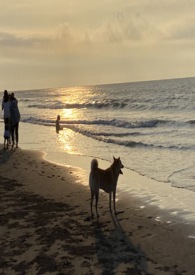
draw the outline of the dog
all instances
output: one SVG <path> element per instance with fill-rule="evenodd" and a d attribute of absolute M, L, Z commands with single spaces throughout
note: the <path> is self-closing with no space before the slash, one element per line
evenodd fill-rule
<path fill-rule="evenodd" d="M 95 205 L 97 217 L 99 217 L 98 209 L 99 189 L 101 189 L 105 191 L 105 192 L 109 194 L 109 204 L 110 212 L 112 211 L 111 206 L 111 198 L 113 193 L 113 205 L 115 214 L 117 214 L 116 209 L 115 198 L 116 200 L 116 193 L 117 183 L 119 175 L 124 173 L 120 170 L 124 167 L 120 159 L 120 157 L 118 158 L 113 157 L 113 162 L 109 168 L 105 169 L 105 170 L 98 167 L 98 163 L 97 159 L 93 159 L 91 162 L 91 169 L 89 177 L 89 183 L 91 194 L 90 209 L 91 207 L 91 215 L 92 219 L 94 216 L 93 209 L 93 205 L 94 195 L 96 200 L 96 201 Z"/>

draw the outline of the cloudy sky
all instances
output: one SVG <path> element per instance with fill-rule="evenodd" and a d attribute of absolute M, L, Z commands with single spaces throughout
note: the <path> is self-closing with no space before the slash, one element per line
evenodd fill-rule
<path fill-rule="evenodd" d="M 7 89 L 12 90 L 38 88 L 74 86 L 82 85 L 137 81 L 195 76 L 195 0 L 110 0 L 14 0 L 4 1 L 0 0 L 0 82 L 1 90 Z"/>

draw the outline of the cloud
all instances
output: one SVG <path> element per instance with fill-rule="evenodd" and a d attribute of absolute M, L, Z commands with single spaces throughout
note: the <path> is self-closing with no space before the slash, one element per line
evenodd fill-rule
<path fill-rule="evenodd" d="M 49 80 L 56 76 L 58 82 L 63 81 L 65 74 L 73 83 L 77 80 L 81 83 L 101 82 L 123 81 L 126 74 L 125 81 L 136 80 L 156 77 L 167 74 L 169 67 L 170 74 L 179 68 L 178 63 L 186 64 L 195 60 L 194 54 L 195 22 L 194 18 L 195 0 L 186 1 L 180 0 L 165 0 L 161 1 L 153 0 L 134 0 L 130 1 L 112 0 L 100 0 L 95 2 L 88 0 L 42 0 L 38 1 L 12 0 L 0 4 L 2 14 L 0 20 L 0 57 L 1 63 L 0 68 L 6 78 L 11 73 L 14 80 L 17 70 L 25 73 L 27 79 L 41 78 L 47 81 L 47 73 Z M 185 70 L 184 66 L 179 67 Z"/>
<path fill-rule="evenodd" d="M 125 5 L 118 2 L 116 8 L 115 12 L 106 17 L 100 17 L 100 20 L 94 20 L 95 24 L 79 24 L 68 20 L 68 11 L 65 17 L 61 17 L 60 22 L 47 29 L 43 28 L 37 29 L 36 24 L 34 29 L 20 29 L 20 32 L 16 29 L 7 30 L 0 31 L 0 48 L 6 48 L 11 50 L 19 51 L 20 49 L 35 52 L 47 51 L 58 53 L 74 51 L 85 51 L 87 45 L 92 48 L 98 45 L 104 48 L 117 44 L 122 46 L 125 45 L 131 47 L 132 43 L 143 45 L 147 43 L 157 43 L 168 40 L 179 40 L 194 39 L 195 35 L 195 22 L 192 16 L 187 17 L 183 15 L 180 17 L 174 15 L 174 13 L 180 14 L 181 9 L 187 10 L 187 5 L 182 5 L 180 1 L 177 6 L 175 1 L 172 3 L 165 1 L 159 4 L 155 1 L 149 2 L 142 0 L 142 5 L 138 5 L 136 1 Z M 65 1 L 73 16 L 73 7 L 76 8 L 76 1 L 72 4 Z M 102 4 L 96 5 L 96 8 L 100 8 Z M 107 4 L 111 5 L 111 1 L 107 1 Z M 79 13 L 75 10 L 75 12 L 79 17 Z M 97 15 L 100 13 L 97 9 Z M 16 1 L 18 5 L 21 3 Z M 42 5 L 46 2 L 42 1 Z M 172 10 L 173 15 L 170 14 Z M 112 11 L 112 6 L 110 10 Z M 154 8 L 155 12 L 153 13 Z"/>
<path fill-rule="evenodd" d="M 30 56 L 31 53 L 33 57 L 43 55 L 63 55 L 84 53 L 88 54 L 94 52 L 94 54 L 101 51 L 103 56 L 106 50 L 109 55 L 112 50 L 111 47 L 119 48 L 123 49 L 123 47 L 128 48 L 135 47 L 135 45 L 142 47 L 154 44 L 169 41 L 177 41 L 179 40 L 184 42 L 195 39 L 195 21 L 192 17 L 187 20 L 182 19 L 178 22 L 178 18 L 172 18 L 172 21 L 159 22 L 159 24 L 153 24 L 153 20 L 148 20 L 148 16 L 138 12 L 131 12 L 127 11 L 118 11 L 113 18 L 105 19 L 101 21 L 94 27 L 76 26 L 67 21 L 62 22 L 46 31 L 33 31 L 27 32 L 23 30 L 17 31 L 0 31 L 0 48 L 2 52 L 1 55 L 6 53 L 8 58 L 14 55 L 19 56 Z"/>
<path fill-rule="evenodd" d="M 104 22 L 95 32 L 95 34 L 93 38 L 97 37 L 98 38 L 105 42 L 116 43 L 121 43 L 129 41 L 138 41 L 146 39 L 148 31 L 151 31 L 150 27 L 147 23 L 146 25 L 144 21 L 139 15 L 133 15 L 129 18 L 125 18 L 124 13 L 118 13 L 115 19 L 111 21 L 104 21 Z"/>
<path fill-rule="evenodd" d="M 24 32 L 7 32 L 1 31 L 0 34 L 0 58 L 8 61 L 8 63 L 13 61 L 14 60 L 20 63 L 26 62 L 39 63 L 42 61 L 40 60 L 48 59 L 48 56 L 54 51 L 52 47 L 52 43 L 53 39 L 52 35 L 47 35 L 39 33 L 31 33 L 27 34 Z"/>
<path fill-rule="evenodd" d="M 1 47 L 18 48 L 37 48 L 37 47 L 45 45 L 48 41 L 48 39 L 37 34 L 33 35 L 19 34 L 8 32 L 0 32 L 0 37 Z"/>
<path fill-rule="evenodd" d="M 67 22 L 62 23 L 58 26 L 56 38 L 60 43 L 67 43 L 67 45 L 79 45 L 87 43 L 93 45 L 105 45 L 109 46 L 111 44 L 127 44 L 132 45 L 132 43 L 139 43 L 143 45 L 146 43 L 158 43 L 161 41 L 181 39 L 181 40 L 190 39 L 194 39 L 195 31 L 195 23 L 193 19 L 186 20 L 186 18 L 181 18 L 180 20 L 172 18 L 168 21 L 159 20 L 159 22 L 152 20 L 148 20 L 148 16 L 143 15 L 138 12 L 134 13 L 124 12 L 117 12 L 114 18 L 105 19 L 98 24 L 95 28 L 85 27 L 76 27 Z"/>
<path fill-rule="evenodd" d="M 72 26 L 67 22 L 63 22 L 65 23 L 59 25 L 56 34 L 56 38 L 59 42 L 63 42 L 68 44 L 66 45 L 75 45 L 87 43 L 95 45 L 98 44 L 106 44 L 108 45 L 118 43 L 116 44 L 121 44 L 125 42 L 129 42 L 146 41 L 150 39 L 155 39 L 159 36 L 160 30 L 146 22 L 144 19 L 137 14 L 132 16 L 129 18 L 125 17 L 123 13 L 117 13 L 115 18 L 111 20 L 105 20 L 95 28 L 89 28 L 91 27 L 83 28 L 76 28 Z"/>
<path fill-rule="evenodd" d="M 195 38 L 195 22 L 194 18 L 192 19 L 189 18 L 184 21 L 172 21 L 167 29 L 166 36 L 167 39 L 174 40 L 182 40 L 188 42 L 190 41 L 188 40 L 194 40 Z"/>

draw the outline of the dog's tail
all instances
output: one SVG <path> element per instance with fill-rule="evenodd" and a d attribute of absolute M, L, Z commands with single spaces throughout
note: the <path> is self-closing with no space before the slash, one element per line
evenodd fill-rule
<path fill-rule="evenodd" d="M 91 173 L 93 173 L 95 169 L 99 168 L 98 167 L 98 163 L 97 159 L 93 159 L 91 162 Z"/>

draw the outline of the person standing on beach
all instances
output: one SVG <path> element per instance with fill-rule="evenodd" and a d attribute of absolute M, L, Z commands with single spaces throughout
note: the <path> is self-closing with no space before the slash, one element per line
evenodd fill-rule
<path fill-rule="evenodd" d="M 7 90 L 4 90 L 4 94 L 2 102 L 2 110 L 4 109 L 3 102 L 4 104 L 4 99 L 7 97 L 9 97 L 9 95 Z"/>
<path fill-rule="evenodd" d="M 19 129 L 20 114 L 18 106 L 18 100 L 14 97 L 14 93 L 12 93 L 10 97 L 10 107 L 11 123 L 11 130 L 12 144 L 12 148 L 15 144 L 15 136 L 16 138 L 16 147 L 18 147 L 19 135 L 18 131 Z"/>
<path fill-rule="evenodd" d="M 60 115 L 57 116 L 56 125 L 56 133 L 59 133 L 60 130 L 63 130 L 63 127 L 60 126 Z"/>
<path fill-rule="evenodd" d="M 10 127 L 9 120 L 7 117 L 5 120 L 4 136 L 4 149 L 6 149 L 6 145 L 7 145 L 7 149 L 8 149 L 10 141 Z"/>
<path fill-rule="evenodd" d="M 4 127 L 7 128 L 9 127 L 9 132 L 10 130 L 10 94 L 9 96 L 7 89 L 6 91 L 5 89 L 3 98 L 2 103 L 2 109 L 4 113 Z M 8 142 L 10 145 L 10 138 L 9 136 Z"/>
<path fill-rule="evenodd" d="M 8 119 L 10 123 L 10 97 L 6 89 L 4 92 L 4 94 L 2 102 L 2 109 L 4 112 L 4 124 L 6 119 L 7 120 Z"/>

